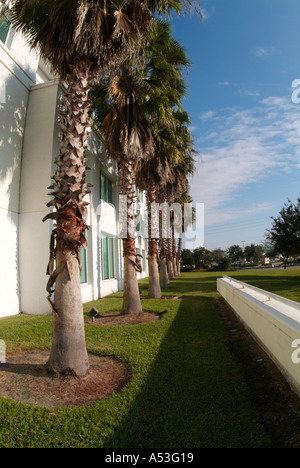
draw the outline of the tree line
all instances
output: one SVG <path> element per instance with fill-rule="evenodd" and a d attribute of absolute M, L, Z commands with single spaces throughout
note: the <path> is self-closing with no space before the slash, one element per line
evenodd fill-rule
<path fill-rule="evenodd" d="M 218 248 L 211 251 L 203 247 L 201 247 L 191 250 L 184 249 L 182 255 L 182 268 L 187 271 L 194 269 L 203 269 L 226 270 L 233 265 L 244 265 L 247 263 L 256 264 L 263 262 L 265 250 L 263 245 L 259 245 L 251 244 L 245 247 L 244 251 L 239 245 L 233 245 L 225 250 Z"/>
<path fill-rule="evenodd" d="M 297 261 L 300 254 L 300 198 L 298 198 L 295 204 L 289 199 L 280 211 L 277 217 L 271 217 L 272 222 L 270 227 L 265 234 L 265 239 L 263 243 L 258 245 L 252 243 L 243 249 L 240 245 L 233 245 L 225 250 L 219 248 L 211 251 L 201 247 L 191 250 L 184 249 L 182 253 L 182 265 L 185 270 L 198 269 L 209 269 L 226 270 L 232 265 L 245 265 L 247 262 L 253 265 L 263 263 L 267 257 L 269 263 L 273 261 L 281 261 L 286 268 L 288 260 Z"/>

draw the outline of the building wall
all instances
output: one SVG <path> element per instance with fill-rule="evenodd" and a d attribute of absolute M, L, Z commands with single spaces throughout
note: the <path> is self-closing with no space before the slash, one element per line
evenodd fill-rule
<path fill-rule="evenodd" d="M 248 330 L 267 353 L 277 366 L 295 391 L 300 395 L 300 379 L 298 358 L 299 350 L 300 322 L 299 311 L 300 313 L 300 304 L 295 302 L 239 281 L 225 276 L 217 280 L 218 291 L 238 316 Z"/>
<path fill-rule="evenodd" d="M 46 297 L 46 288 L 47 280 L 46 271 L 49 255 L 49 242 L 53 225 L 51 221 L 41 222 L 49 211 L 46 206 L 49 200 L 47 188 L 50 184 L 50 177 L 55 171 L 56 167 L 54 161 L 59 153 L 60 131 L 58 123 L 58 113 L 63 97 L 63 91 L 58 82 L 52 75 L 48 65 L 41 61 L 37 55 L 29 50 L 21 36 L 10 31 L 5 45 L 0 42 L 0 77 L 1 89 L 5 89 L 5 97 L 0 104 L 0 242 L 1 253 L 0 276 L 0 317 L 21 313 L 32 314 L 51 314 Z M 86 279 L 82 285 L 82 294 L 83 302 L 92 301 L 123 289 L 123 272 L 122 243 L 118 236 L 119 229 L 118 212 L 119 179 L 116 164 L 106 160 L 103 144 L 100 136 L 93 130 L 88 141 L 89 172 L 87 180 L 93 184 L 92 193 L 85 198 L 90 203 L 87 223 L 89 227 L 87 234 L 88 246 L 86 252 Z M 114 253 L 114 276 L 109 279 L 104 279 L 102 241 L 103 236 L 113 237 Z M 112 205 L 100 199 L 100 175 L 101 171 L 112 182 Z M 139 253 L 146 253 L 147 247 L 145 239 L 142 235 L 135 243 Z M 147 273 L 147 268 L 142 274 L 138 274 L 138 278 L 145 277 Z M 142 204 L 141 211 L 146 207 Z"/>
<path fill-rule="evenodd" d="M 0 77 L 1 87 L 0 118 L 0 240 L 1 257 L 0 278 L 0 295 L 1 299 L 0 316 L 16 315 L 20 310 L 20 292 L 18 235 L 19 229 L 20 186 L 23 140 L 30 87 L 34 82 L 34 70 L 37 65 L 37 57 L 28 51 L 24 54 L 26 47 L 21 37 L 16 35 L 11 31 L 7 39 L 6 46 L 0 41 Z"/>
<path fill-rule="evenodd" d="M 51 313 L 46 298 L 46 285 L 47 279 L 45 274 L 49 256 L 49 241 L 51 225 L 50 221 L 43 223 L 42 219 L 48 214 L 49 210 L 46 206 L 49 200 L 47 188 L 50 184 L 50 176 L 54 171 L 53 162 L 58 153 L 59 129 L 57 123 L 57 112 L 60 92 L 58 83 L 54 81 L 46 84 L 32 86 L 29 97 L 23 144 L 22 167 L 20 186 L 19 244 L 20 292 L 21 312 L 29 314 Z"/>

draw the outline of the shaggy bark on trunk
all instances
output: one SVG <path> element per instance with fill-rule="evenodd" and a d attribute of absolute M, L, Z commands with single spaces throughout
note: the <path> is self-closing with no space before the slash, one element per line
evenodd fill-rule
<path fill-rule="evenodd" d="M 159 219 L 160 227 L 159 225 L 160 235 L 160 281 L 161 289 L 167 290 L 169 282 L 168 270 L 167 259 L 168 246 L 167 237 L 167 229 L 168 223 L 167 214 L 168 210 L 167 209 L 167 204 L 168 203 L 164 202 L 160 211 L 159 215 Z"/>
<path fill-rule="evenodd" d="M 55 292 L 55 308 L 58 312 L 58 315 L 54 314 L 53 319 L 53 328 L 52 347 L 47 366 L 50 372 L 57 374 L 69 374 L 80 377 L 85 377 L 89 372 L 89 362 L 86 348 L 82 304 L 80 278 L 80 269 L 78 261 L 74 255 L 70 254 L 66 265 L 66 258 L 67 256 L 65 252 L 58 252 L 56 257 L 57 267 L 62 270 L 56 283 Z"/>
<path fill-rule="evenodd" d="M 176 241 L 175 234 L 175 215 L 174 211 L 171 211 L 171 230 L 172 236 L 171 243 L 172 255 L 173 271 L 173 275 L 174 277 L 178 276 L 177 263 Z"/>
<path fill-rule="evenodd" d="M 142 309 L 137 276 L 137 271 L 142 272 L 142 267 L 135 249 L 135 202 L 136 198 L 134 186 L 134 166 L 132 161 L 128 160 L 123 160 L 121 167 L 121 181 L 120 194 L 127 197 L 126 230 L 127 230 L 126 235 L 123 239 L 124 274 L 124 284 L 123 301 L 122 314 L 137 314 L 142 313 Z"/>
<path fill-rule="evenodd" d="M 166 257 L 162 257 L 160 265 L 161 265 L 160 277 L 160 281 L 161 289 L 166 290 L 168 289 L 169 279 L 168 274 L 167 259 Z"/>
<path fill-rule="evenodd" d="M 178 241 L 177 259 L 177 267 L 178 275 L 179 277 L 181 273 L 181 269 L 182 253 L 182 237 L 180 237 Z"/>
<path fill-rule="evenodd" d="M 172 245 L 172 241 L 171 237 L 167 239 L 167 246 L 168 244 L 167 253 L 167 258 L 168 270 L 169 280 L 173 280 L 174 278 L 173 259 Z"/>
<path fill-rule="evenodd" d="M 52 233 L 50 245 L 50 258 L 47 273 L 50 277 L 47 285 L 48 299 L 53 311 L 53 328 L 52 347 L 47 367 L 50 372 L 61 374 L 70 373 L 79 377 L 85 377 L 89 372 L 89 365 L 85 339 L 80 280 L 80 254 L 82 246 L 87 245 L 84 233 L 87 228 L 85 221 L 88 203 L 84 202 L 83 198 L 89 191 L 90 184 L 86 183 L 86 164 L 85 151 L 87 147 L 87 139 L 90 132 L 90 115 L 92 108 L 92 101 L 89 96 L 97 74 L 91 71 L 91 63 L 77 58 L 66 80 L 67 84 L 67 91 L 65 95 L 64 110 L 60 112 L 61 118 L 62 139 L 60 146 L 60 153 L 56 160 L 57 169 L 55 175 L 51 176 L 53 181 L 50 195 L 54 197 L 48 204 L 49 207 L 55 207 L 55 211 L 46 216 L 44 220 L 53 219 L 55 223 Z"/>
<path fill-rule="evenodd" d="M 156 214 L 155 209 L 153 206 L 156 202 L 155 186 L 152 185 L 148 188 L 147 193 L 148 217 L 148 253 L 149 275 L 149 287 L 148 296 L 149 298 L 160 299 L 161 297 L 161 291 L 159 274 L 158 261 L 158 242 L 157 238 L 152 238 L 153 231 L 157 232 L 157 227 L 155 226 L 156 220 L 155 218 Z"/>

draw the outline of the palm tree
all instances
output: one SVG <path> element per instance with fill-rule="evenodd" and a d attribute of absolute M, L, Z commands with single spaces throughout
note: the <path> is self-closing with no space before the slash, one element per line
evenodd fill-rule
<path fill-rule="evenodd" d="M 49 370 L 56 373 L 72 372 L 78 376 L 86 376 L 89 371 L 89 365 L 85 339 L 80 282 L 80 251 L 86 242 L 84 233 L 87 228 L 86 221 L 87 204 L 83 199 L 89 191 L 89 185 L 86 181 L 86 162 L 85 153 L 90 127 L 90 118 L 93 106 L 90 94 L 95 83 L 99 81 L 100 74 L 116 72 L 125 55 L 135 56 L 136 51 L 145 41 L 146 33 L 152 25 L 155 13 L 160 12 L 169 12 L 174 8 L 177 12 L 195 2 L 186 1 L 148 0 L 142 1 L 118 0 L 111 2 L 104 0 L 3 0 L 2 5 L 12 4 L 11 14 L 13 26 L 25 34 L 33 48 L 38 48 L 41 56 L 50 62 L 54 71 L 66 88 L 66 94 L 61 115 L 61 129 L 62 137 L 59 156 L 56 160 L 57 169 L 50 187 L 52 199 L 48 206 L 55 210 L 44 219 L 54 219 L 56 224 L 53 230 L 50 245 L 50 258 L 47 272 L 50 278 L 47 286 L 49 302 L 53 310 L 53 336 L 51 354 L 47 365 Z"/>
<path fill-rule="evenodd" d="M 149 234 L 151 230 L 151 207 L 155 200 L 155 184 L 152 178 L 154 169 L 159 172 L 163 161 L 159 163 L 157 155 L 157 144 L 153 130 L 155 121 L 156 128 L 166 118 L 167 110 L 171 107 L 169 100 L 181 92 L 182 85 L 174 92 L 174 84 L 180 81 L 178 76 L 183 66 L 187 66 L 189 62 L 183 49 L 171 36 L 170 26 L 165 22 L 157 21 L 153 29 L 148 46 L 141 51 L 140 66 L 134 66 L 130 60 L 124 62 L 118 74 L 106 85 L 107 93 L 103 84 L 96 92 L 99 98 L 96 102 L 98 110 L 97 114 L 101 130 L 104 136 L 107 156 L 116 160 L 121 171 L 121 194 L 127 196 L 127 224 L 126 235 L 123 239 L 124 275 L 123 314 L 136 314 L 142 311 L 136 273 L 139 263 L 136 258 L 135 247 L 135 183 L 147 193 L 149 220 Z M 157 248 L 156 239 L 149 237 L 149 260 L 150 280 L 149 295 L 156 298 L 161 297 L 161 293 L 158 279 Z"/>
<path fill-rule="evenodd" d="M 170 209 L 170 234 L 168 240 L 168 251 L 167 256 L 168 260 L 169 278 L 173 279 L 177 276 L 176 253 L 175 225 L 175 218 L 176 214 L 174 209 L 172 209 L 174 203 L 176 203 L 176 199 L 179 198 L 184 191 L 187 190 L 188 185 L 188 181 L 185 175 L 177 166 L 174 170 L 175 176 L 175 180 L 172 186 L 172 190 L 168 192 L 168 196 L 167 200 L 171 206 Z"/>
<path fill-rule="evenodd" d="M 151 131 L 155 141 L 155 156 L 148 161 L 140 160 L 138 165 L 136 182 L 138 187 L 147 192 L 148 219 L 148 252 L 149 274 L 149 286 L 148 297 L 153 298 L 161 298 L 161 292 L 158 263 L 158 242 L 159 220 L 163 213 L 157 213 L 156 206 L 158 200 L 157 195 L 160 191 L 166 188 L 166 184 L 173 180 L 173 172 L 169 155 L 164 155 L 162 144 L 164 130 L 174 126 L 174 107 L 181 105 L 181 100 L 185 93 L 185 88 L 182 71 L 191 65 L 182 46 L 172 38 L 170 27 L 166 22 L 157 22 L 149 47 L 149 61 L 147 66 L 151 73 L 146 74 L 147 85 L 152 89 L 147 94 L 143 107 L 145 113 L 150 123 Z"/>
<path fill-rule="evenodd" d="M 187 190 L 188 184 L 187 177 L 193 174 L 194 166 L 194 157 L 193 140 L 188 126 L 190 122 L 188 114 L 180 106 L 173 114 L 173 128 L 168 128 L 161 139 L 162 148 L 168 156 L 171 163 L 174 176 L 168 183 L 165 189 L 160 194 L 160 203 L 171 206 L 183 192 Z M 174 260 L 176 256 L 174 225 L 174 214 L 171 209 L 169 217 L 170 231 L 162 236 L 160 256 L 161 262 L 161 285 L 162 289 L 167 289 L 168 280 L 174 278 L 176 274 Z"/>
<path fill-rule="evenodd" d="M 176 195 L 174 203 L 179 204 L 183 209 L 184 198 L 184 194 L 186 194 L 185 198 L 187 198 L 187 193 L 189 185 L 188 181 L 188 177 L 192 176 L 194 172 L 194 156 L 195 152 L 193 139 L 188 126 L 190 122 L 188 114 L 183 110 L 177 110 L 176 116 L 178 120 L 177 135 L 177 144 L 181 153 L 181 157 L 176 168 L 177 175 L 175 184 L 177 185 L 176 190 Z M 175 213 L 173 212 L 171 227 L 172 228 L 171 255 L 170 261 L 173 263 L 173 270 L 174 276 L 179 276 L 180 270 L 178 272 L 177 254 L 175 237 L 174 226 L 174 219 Z M 179 245 L 181 245 L 182 239 L 182 228 L 180 226 Z"/>
<path fill-rule="evenodd" d="M 135 247 L 135 174 L 137 161 L 141 158 L 149 158 L 153 156 L 155 147 L 151 132 L 148 123 L 141 114 L 138 101 L 139 95 L 136 91 L 137 87 L 135 76 L 131 74 L 131 68 L 123 64 L 122 73 L 111 81 L 108 87 L 108 99 L 113 103 L 110 111 L 101 124 L 101 131 L 104 135 L 106 152 L 107 156 L 116 160 L 121 173 L 120 194 L 126 197 L 126 226 L 125 231 L 122 235 L 124 264 L 124 289 L 122 314 L 140 314 L 142 310 L 137 279 L 136 271 L 139 266 L 137 259 Z"/>
<path fill-rule="evenodd" d="M 176 255 L 176 262 L 177 276 L 180 276 L 181 271 L 182 249 L 182 235 L 185 231 L 188 226 L 185 224 L 185 220 L 183 219 L 181 232 L 178 239 L 178 243 Z M 185 190 L 180 196 L 180 197 L 175 200 L 175 202 L 180 204 L 182 208 L 183 208 L 185 204 L 190 204 L 194 201 L 193 200 L 191 196 L 188 191 L 189 190 Z M 193 222 L 195 219 L 195 208 L 192 208 L 192 219 L 188 221 Z"/>
<path fill-rule="evenodd" d="M 173 181 L 173 173 L 172 168 L 167 160 L 158 156 L 157 156 L 149 161 L 141 164 L 137 172 L 137 185 L 142 189 L 147 191 L 148 232 L 148 253 L 149 275 L 149 284 L 148 297 L 157 299 L 161 298 L 161 291 L 158 261 L 158 244 L 160 225 L 160 218 L 163 214 L 162 211 L 158 211 L 158 195 L 160 191 L 166 189 L 167 183 L 172 179 Z"/>

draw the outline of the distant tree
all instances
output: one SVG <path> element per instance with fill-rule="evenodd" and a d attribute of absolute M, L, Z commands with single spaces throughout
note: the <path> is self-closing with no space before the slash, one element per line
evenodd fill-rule
<path fill-rule="evenodd" d="M 187 249 L 183 249 L 182 252 L 182 265 L 185 266 L 191 266 L 195 265 L 195 263 L 194 256 L 192 251 Z"/>
<path fill-rule="evenodd" d="M 230 259 L 224 250 L 223 250 L 219 248 L 214 250 L 211 252 L 212 258 L 211 256 L 212 261 L 212 265 L 213 265 L 219 270 L 225 270 L 229 268 L 231 264 L 231 260 Z"/>
<path fill-rule="evenodd" d="M 242 259 L 243 259 L 244 256 L 242 248 L 238 245 L 233 245 L 229 247 L 226 252 L 229 257 L 232 260 L 230 261 L 236 262 Z"/>
<path fill-rule="evenodd" d="M 273 223 L 271 228 L 267 232 L 266 237 L 274 246 L 274 247 L 284 258 L 285 267 L 289 257 L 298 255 L 300 252 L 300 198 L 298 198 L 296 205 L 289 200 L 288 201 L 281 210 L 277 218 L 272 217 Z"/>
<path fill-rule="evenodd" d="M 219 248 L 218 248 L 212 251 L 212 261 L 216 263 L 217 263 L 226 255 L 225 251 Z"/>
<path fill-rule="evenodd" d="M 264 250 L 263 246 L 259 245 L 251 244 L 250 246 L 246 246 L 245 249 L 245 256 L 246 260 L 255 263 L 257 263 L 262 260 L 264 252 Z"/>
<path fill-rule="evenodd" d="M 194 259 L 196 268 L 204 268 L 210 264 L 211 262 L 211 256 L 212 256 L 211 252 L 203 247 L 198 247 L 200 248 L 196 248 L 193 252 Z"/>
<path fill-rule="evenodd" d="M 263 246 L 265 254 L 266 257 L 273 258 L 278 257 L 280 254 L 277 250 L 273 244 L 266 239 Z"/>
<path fill-rule="evenodd" d="M 219 261 L 218 266 L 218 270 L 222 270 L 224 271 L 230 268 L 231 266 L 231 259 L 227 256 L 223 256 Z"/>

